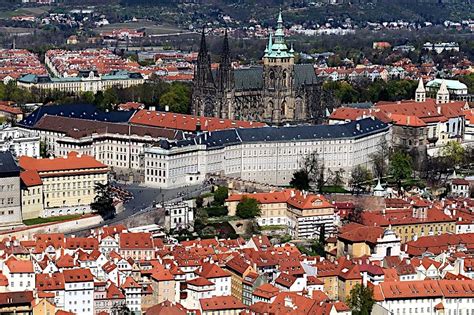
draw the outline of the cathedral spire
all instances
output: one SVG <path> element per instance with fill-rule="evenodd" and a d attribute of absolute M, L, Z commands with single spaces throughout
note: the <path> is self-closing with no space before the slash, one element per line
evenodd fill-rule
<path fill-rule="evenodd" d="M 205 35 L 205 27 L 202 28 L 202 29 L 200 45 L 199 54 L 207 54 L 207 47 Z"/>
<path fill-rule="evenodd" d="M 218 73 L 218 87 L 222 90 L 233 87 L 233 72 L 231 63 L 230 50 L 229 46 L 227 29 L 226 28 L 223 43 L 219 68 Z"/>
<path fill-rule="evenodd" d="M 200 47 L 197 60 L 197 64 L 194 78 L 198 85 L 213 84 L 213 78 L 211 68 L 211 59 L 207 47 L 205 35 L 205 28 L 203 27 L 201 38 Z"/>

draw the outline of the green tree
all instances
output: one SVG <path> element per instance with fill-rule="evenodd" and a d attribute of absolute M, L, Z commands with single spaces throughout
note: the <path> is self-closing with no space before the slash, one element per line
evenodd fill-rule
<path fill-rule="evenodd" d="M 386 175 L 388 167 L 387 163 L 389 154 L 389 148 L 386 140 L 384 139 L 379 142 L 377 151 L 369 156 L 372 160 L 373 166 L 373 171 L 376 178 L 382 178 Z"/>
<path fill-rule="evenodd" d="M 466 154 L 465 150 L 459 142 L 453 141 L 448 141 L 441 149 L 440 155 L 444 158 L 447 164 L 452 166 L 455 167 L 459 167 L 462 163 L 464 160 L 465 154 Z"/>
<path fill-rule="evenodd" d="M 219 186 L 214 193 L 214 204 L 216 205 L 220 205 L 220 206 L 224 205 L 225 201 L 228 197 L 228 188 L 224 186 Z"/>
<path fill-rule="evenodd" d="M 93 104 L 95 100 L 95 97 L 93 92 L 89 91 L 87 92 L 82 93 L 81 97 L 81 101 L 87 104 Z"/>
<path fill-rule="evenodd" d="M 349 181 L 349 185 L 351 186 L 353 192 L 357 192 L 358 193 L 362 191 L 366 191 L 368 186 L 369 188 L 371 184 L 373 179 L 372 173 L 365 167 L 361 165 L 357 165 L 352 169 L 351 173 L 351 177 Z"/>
<path fill-rule="evenodd" d="M 91 209 L 95 211 L 99 214 L 105 219 L 109 219 L 114 217 L 116 209 L 113 204 L 113 199 L 111 196 L 111 192 L 109 184 L 105 184 L 97 183 L 94 188 L 96 196 L 91 204 Z"/>
<path fill-rule="evenodd" d="M 310 181 L 307 173 L 303 170 L 299 170 L 294 173 L 292 178 L 290 181 L 290 186 L 299 190 L 309 190 L 310 186 Z"/>
<path fill-rule="evenodd" d="M 202 196 L 197 196 L 195 202 L 196 200 L 196 208 L 202 208 L 203 206 L 204 200 Z"/>
<path fill-rule="evenodd" d="M 208 216 L 207 211 L 203 208 L 198 208 L 196 212 L 196 216 L 194 222 L 194 231 L 200 231 L 204 229 L 204 228 L 208 223 Z"/>
<path fill-rule="evenodd" d="M 352 314 L 357 315 L 367 315 L 371 314 L 372 309 L 375 302 L 373 296 L 373 289 L 358 283 L 351 289 L 349 298 L 348 299 L 348 304 L 352 310 Z"/>
<path fill-rule="evenodd" d="M 249 198 L 245 196 L 241 199 L 241 200 L 237 206 L 236 212 L 237 216 L 238 216 L 243 219 L 247 219 L 254 218 L 260 216 L 261 212 L 259 205 L 257 200 L 253 198 Z"/>
<path fill-rule="evenodd" d="M 409 154 L 401 150 L 396 150 L 390 158 L 389 169 L 389 173 L 397 183 L 399 190 L 402 186 L 402 181 L 411 177 L 412 173 L 412 160 Z"/>
<path fill-rule="evenodd" d="M 40 141 L 40 156 L 43 158 L 48 158 L 50 154 L 49 155 L 49 151 L 47 143 L 44 141 Z"/>
<path fill-rule="evenodd" d="M 162 107 L 169 106 L 170 111 L 178 113 L 188 113 L 190 105 L 190 96 L 191 92 L 188 86 L 181 83 L 173 83 L 170 88 L 170 90 L 162 95 L 159 100 Z"/>

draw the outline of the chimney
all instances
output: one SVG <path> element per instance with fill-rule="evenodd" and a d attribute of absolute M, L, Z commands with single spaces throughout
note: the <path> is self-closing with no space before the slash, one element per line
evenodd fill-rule
<path fill-rule="evenodd" d="M 165 112 L 169 112 L 169 105 L 165 105 Z"/>
<path fill-rule="evenodd" d="M 437 106 L 437 111 L 438 115 L 441 115 L 441 106 Z"/>

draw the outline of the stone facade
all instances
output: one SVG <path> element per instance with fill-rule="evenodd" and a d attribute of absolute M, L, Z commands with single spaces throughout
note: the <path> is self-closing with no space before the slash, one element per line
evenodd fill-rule
<path fill-rule="evenodd" d="M 192 110 L 194 115 L 246 120 L 261 121 L 272 123 L 299 122 L 307 121 L 320 122 L 329 109 L 323 104 L 322 89 L 321 81 L 317 78 L 313 66 L 309 64 L 295 64 L 295 58 L 293 48 L 288 49 L 284 36 L 283 21 L 280 13 L 278 20 L 278 25 L 273 38 L 271 34 L 263 58 L 263 66 L 255 66 L 237 69 L 232 68 L 227 34 L 225 35 L 220 64 L 218 70 L 213 73 L 211 66 L 210 56 L 207 50 L 205 36 L 203 31 L 194 79 L 193 100 Z"/>
<path fill-rule="evenodd" d="M 5 152 L 0 152 L 0 175 L 1 179 L 0 188 L 0 213 L 1 221 L 0 226 L 12 226 L 22 224 L 21 205 L 20 182 L 20 170 L 13 158 L 12 154 L 7 151 Z"/>

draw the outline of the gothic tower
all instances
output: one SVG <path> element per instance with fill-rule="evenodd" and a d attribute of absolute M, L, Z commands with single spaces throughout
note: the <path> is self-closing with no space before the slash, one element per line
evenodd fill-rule
<path fill-rule="evenodd" d="M 423 83 L 423 79 L 421 77 L 419 80 L 419 83 L 415 93 L 415 102 L 425 102 L 426 100 L 426 91 Z"/>
<path fill-rule="evenodd" d="M 193 83 L 193 107 L 192 111 L 194 115 L 209 116 L 217 116 L 216 99 L 216 88 L 211 68 L 211 59 L 207 48 L 204 29 L 203 29 L 202 33 L 199 54 L 198 52 L 197 64 L 195 68 Z"/>
<path fill-rule="evenodd" d="M 233 90 L 235 85 L 234 76 L 234 72 L 232 68 L 229 44 L 227 31 L 226 29 L 223 44 L 219 68 L 217 72 L 217 86 L 219 98 L 220 102 L 219 101 L 218 107 L 219 117 L 224 118 L 230 118 L 231 114 L 234 95 Z"/>
<path fill-rule="evenodd" d="M 294 96 L 293 80 L 294 72 L 294 52 L 292 48 L 288 49 L 285 40 L 283 21 L 282 16 L 280 11 L 277 22 L 277 27 L 273 37 L 271 33 L 268 42 L 263 59 L 263 93 L 265 112 L 265 120 L 279 123 L 293 118 L 294 106 L 295 101 Z"/>

